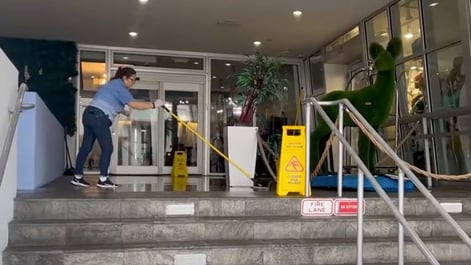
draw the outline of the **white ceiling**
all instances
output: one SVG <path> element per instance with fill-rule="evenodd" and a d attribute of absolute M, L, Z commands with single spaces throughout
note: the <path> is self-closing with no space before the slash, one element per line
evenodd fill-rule
<path fill-rule="evenodd" d="M 387 4 L 390 0 L 150 0 L 146 5 L 141 5 L 138 0 L 0 0 L 0 36 L 66 40 L 71 40 L 83 44 L 89 44 L 190 51 L 242 54 L 250 54 L 253 50 L 253 41 L 258 40 L 263 41 L 262 48 L 265 53 L 274 56 L 293 57 L 306 56 L 316 48 L 346 31 L 365 17 Z M 295 10 L 303 10 L 303 16 L 297 20 L 291 13 Z M 129 30 L 139 32 L 138 38 L 132 40 L 128 35 Z"/>

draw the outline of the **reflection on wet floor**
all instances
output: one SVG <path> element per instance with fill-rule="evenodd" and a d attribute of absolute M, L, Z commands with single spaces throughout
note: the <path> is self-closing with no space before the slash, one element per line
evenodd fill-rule
<path fill-rule="evenodd" d="M 120 186 L 118 191 L 129 192 L 149 192 L 172 191 L 172 180 L 170 176 L 121 176 L 117 177 L 111 177 L 112 180 Z M 187 191 L 209 192 L 210 191 L 223 191 L 226 189 L 224 185 L 225 181 L 223 176 L 189 176 L 187 184 Z"/>

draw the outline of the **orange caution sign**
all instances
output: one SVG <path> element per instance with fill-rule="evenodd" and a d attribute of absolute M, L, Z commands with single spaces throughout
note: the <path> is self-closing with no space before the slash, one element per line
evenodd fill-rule
<path fill-rule="evenodd" d="M 306 135 L 304 126 L 283 126 L 283 131 L 280 157 L 278 170 L 277 183 L 277 195 L 281 196 L 285 196 L 289 193 L 297 193 L 303 195 L 306 193 L 305 168 L 306 163 L 305 154 L 306 150 L 305 139 Z"/>
<path fill-rule="evenodd" d="M 289 161 L 285 169 L 286 172 L 304 172 L 303 166 L 302 165 L 298 158 L 296 156 L 292 156 L 292 157 Z"/>

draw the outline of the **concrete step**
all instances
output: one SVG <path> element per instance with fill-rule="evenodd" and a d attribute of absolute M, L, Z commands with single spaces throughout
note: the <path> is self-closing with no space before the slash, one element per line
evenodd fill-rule
<path fill-rule="evenodd" d="M 114 244 L 151 243 L 174 241 L 222 240 L 261 240 L 294 239 L 344 239 L 355 238 L 357 234 L 357 218 L 337 217 L 311 218 L 299 217 L 262 217 L 177 217 L 154 219 L 116 219 L 34 220 L 12 221 L 9 228 L 9 240 L 10 246 L 66 246 Z M 421 237 L 452 237 L 457 235 L 442 218 L 421 216 L 409 218 L 410 223 Z M 366 216 L 364 222 L 364 238 L 373 238 L 390 237 L 396 240 L 398 228 L 397 222 L 390 216 Z M 471 216 L 462 215 L 457 217 L 458 222 L 468 234 L 471 234 Z"/>
<path fill-rule="evenodd" d="M 53 265 L 147 265 L 152 264 L 164 265 L 187 264 L 197 265 L 201 264 L 208 265 L 295 265 L 330 264 L 343 265 L 352 264 L 356 259 L 356 245 L 353 239 L 340 242 L 334 239 L 326 239 L 321 242 L 317 240 L 285 240 L 221 241 L 200 241 L 166 242 L 147 244 L 104 245 L 100 246 L 60 247 L 8 247 L 4 254 L 4 265 L 44 264 Z M 468 247 L 458 241 L 448 238 L 432 239 L 427 240 L 427 244 L 438 260 L 452 264 L 462 263 L 471 260 L 471 252 Z M 365 264 L 374 264 L 393 263 L 397 262 L 397 244 L 388 238 L 384 239 L 365 240 L 363 256 Z M 405 249 L 405 262 L 426 262 L 425 258 L 411 242 L 406 242 Z M 191 263 L 181 263 L 175 262 L 184 255 L 190 255 Z M 197 263 L 200 258 L 203 262 Z"/>
<path fill-rule="evenodd" d="M 301 197 L 280 198 L 272 196 L 236 197 L 232 193 L 230 197 L 207 195 L 200 195 L 196 197 L 164 197 L 144 198 L 114 197 L 105 193 L 102 197 L 94 199 L 86 198 L 70 198 L 58 197 L 36 198 L 20 197 L 15 200 L 15 219 L 20 220 L 65 219 L 112 219 L 121 218 L 125 219 L 142 218 L 159 218 L 169 216 L 179 211 L 189 216 L 195 216 L 199 217 L 212 216 L 300 216 Z M 421 215 L 432 215 L 437 213 L 425 198 L 407 197 L 405 201 L 405 214 L 414 216 Z M 391 215 L 391 211 L 380 198 L 366 198 L 366 215 Z M 440 202 L 462 202 L 463 214 L 471 214 L 471 198 L 441 198 Z"/>

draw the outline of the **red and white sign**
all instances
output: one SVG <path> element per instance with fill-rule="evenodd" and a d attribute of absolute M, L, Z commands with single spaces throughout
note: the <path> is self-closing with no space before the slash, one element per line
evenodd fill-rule
<path fill-rule="evenodd" d="M 302 216 L 330 216 L 333 214 L 334 206 L 334 200 L 330 199 L 326 199 L 306 198 L 308 199 L 303 199 L 301 203 L 301 212 Z"/>
<path fill-rule="evenodd" d="M 358 211 L 358 204 L 357 199 L 337 199 L 335 200 L 334 211 L 334 215 L 339 216 L 356 216 Z M 365 214 L 366 210 L 366 204 L 364 199 L 363 201 L 363 214 Z"/>

